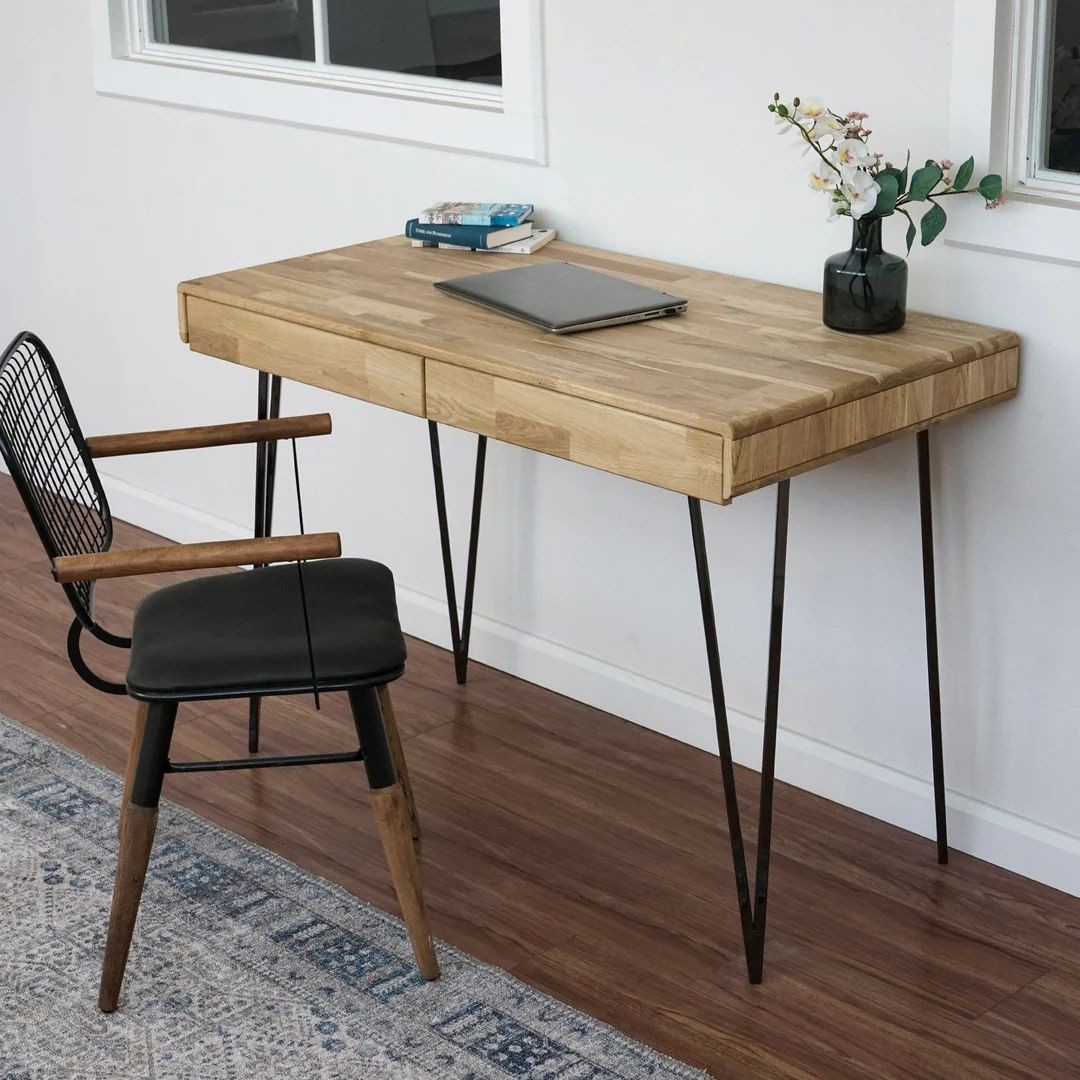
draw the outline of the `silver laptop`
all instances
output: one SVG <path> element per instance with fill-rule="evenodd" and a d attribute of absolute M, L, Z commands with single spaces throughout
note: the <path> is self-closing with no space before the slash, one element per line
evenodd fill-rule
<path fill-rule="evenodd" d="M 679 314 L 686 310 L 688 300 L 569 263 L 544 261 L 535 265 L 435 282 L 435 288 L 524 321 L 556 334 L 564 334 Z"/>

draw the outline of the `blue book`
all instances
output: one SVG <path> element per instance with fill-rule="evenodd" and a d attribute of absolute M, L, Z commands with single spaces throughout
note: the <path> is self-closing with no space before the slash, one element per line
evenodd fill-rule
<path fill-rule="evenodd" d="M 521 224 L 532 215 L 534 208 L 532 204 L 445 202 L 434 204 L 422 213 L 418 219 L 421 224 L 495 226 L 509 227 Z"/>
<path fill-rule="evenodd" d="M 417 219 L 411 219 L 405 225 L 405 235 L 410 239 L 423 241 L 434 245 L 446 244 L 475 249 L 493 249 L 525 239 L 532 234 L 532 222 L 527 222 L 509 227 L 498 227 L 467 225 L 440 225 L 423 224 Z"/>

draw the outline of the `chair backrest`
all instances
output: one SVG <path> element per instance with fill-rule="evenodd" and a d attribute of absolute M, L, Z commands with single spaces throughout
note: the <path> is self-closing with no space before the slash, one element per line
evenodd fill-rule
<path fill-rule="evenodd" d="M 0 359 L 0 450 L 51 562 L 60 556 L 93 554 L 109 549 L 112 538 L 112 521 L 107 499 L 54 360 L 43 342 L 36 335 L 25 331 L 16 336 Z M 93 582 L 79 582 L 63 586 L 81 625 L 99 635 L 93 608 Z"/>

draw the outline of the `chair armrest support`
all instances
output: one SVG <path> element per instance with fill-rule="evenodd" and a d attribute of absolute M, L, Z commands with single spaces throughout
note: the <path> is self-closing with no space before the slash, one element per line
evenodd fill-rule
<path fill-rule="evenodd" d="M 95 458 L 271 441 L 329 434 L 332 429 L 331 415 L 325 413 L 186 428 L 91 437 L 86 440 L 91 455 Z"/>
<path fill-rule="evenodd" d="M 340 535 L 336 533 L 311 534 L 175 545 L 153 548 L 59 557 L 54 561 L 53 576 L 58 583 L 67 583 L 167 572 L 338 557 L 341 553 Z"/>

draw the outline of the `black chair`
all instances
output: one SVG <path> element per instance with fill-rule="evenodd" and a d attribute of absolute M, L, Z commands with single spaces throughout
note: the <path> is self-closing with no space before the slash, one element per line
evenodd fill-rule
<path fill-rule="evenodd" d="M 340 558 L 340 539 L 335 532 L 110 552 L 113 522 L 94 462 L 95 457 L 273 440 L 330 433 L 330 416 L 321 415 L 84 439 L 51 354 L 38 337 L 19 333 L 0 360 L 0 450 L 75 614 L 67 647 L 75 671 L 99 691 L 127 694 L 139 702 L 121 803 L 118 864 L 99 997 L 100 1009 L 111 1013 L 117 1005 L 155 831 L 160 794 L 165 773 L 364 761 L 378 829 L 420 973 L 428 980 L 439 974 L 424 907 L 417 858 L 419 829 L 388 688 L 405 670 L 405 647 L 397 616 L 393 577 L 386 567 L 368 560 Z M 187 701 L 328 692 L 347 692 L 360 745 L 355 752 L 173 764 L 168 755 L 179 703 Z M 252 571 L 210 576 L 159 589 L 137 605 L 130 639 L 99 626 L 94 615 L 94 582 L 102 578 L 254 564 Z M 132 650 L 125 684 L 112 683 L 90 670 L 79 649 L 83 630 L 110 644 Z"/>

